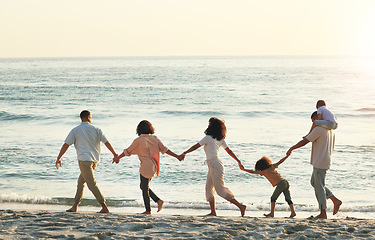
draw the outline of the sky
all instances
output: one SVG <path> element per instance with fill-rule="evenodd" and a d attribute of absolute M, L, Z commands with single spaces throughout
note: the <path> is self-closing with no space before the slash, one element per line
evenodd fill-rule
<path fill-rule="evenodd" d="M 79 57 L 122 56 L 202 56 L 235 55 L 336 55 L 340 56 L 355 55 L 375 55 L 375 0 L 198 0 L 0 0 L 0 58 L 27 57 Z"/>

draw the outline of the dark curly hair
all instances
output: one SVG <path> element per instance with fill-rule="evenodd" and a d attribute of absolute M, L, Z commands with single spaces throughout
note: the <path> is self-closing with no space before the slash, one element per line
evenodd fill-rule
<path fill-rule="evenodd" d="M 224 121 L 214 117 L 213 117 L 209 119 L 209 125 L 205 131 L 204 133 L 211 136 L 215 139 L 219 141 L 226 138 L 226 127 Z"/>
<path fill-rule="evenodd" d="M 154 134 L 154 128 L 150 122 L 146 120 L 142 120 L 138 125 L 136 131 L 136 133 L 140 136 L 142 134 Z"/>
<path fill-rule="evenodd" d="M 272 163 L 272 161 L 268 158 L 264 156 L 262 158 L 257 161 L 255 166 L 255 170 L 260 171 L 262 171 L 271 167 Z"/>

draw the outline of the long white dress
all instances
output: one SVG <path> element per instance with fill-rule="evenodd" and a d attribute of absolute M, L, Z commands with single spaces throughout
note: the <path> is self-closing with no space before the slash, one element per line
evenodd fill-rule
<path fill-rule="evenodd" d="M 213 201 L 214 197 L 215 189 L 217 194 L 225 199 L 229 201 L 233 199 L 234 197 L 233 193 L 225 186 L 224 179 L 224 173 L 225 171 L 224 166 L 219 156 L 219 148 L 223 147 L 224 149 L 228 147 L 224 139 L 220 141 L 216 140 L 209 135 L 206 135 L 203 139 L 199 141 L 199 145 L 204 146 L 205 151 L 207 160 L 208 170 L 206 185 L 206 197 L 207 201 Z"/>

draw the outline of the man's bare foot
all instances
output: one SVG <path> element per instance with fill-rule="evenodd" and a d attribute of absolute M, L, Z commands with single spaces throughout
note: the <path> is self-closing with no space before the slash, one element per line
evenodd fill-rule
<path fill-rule="evenodd" d="M 157 212 L 160 212 L 162 210 L 164 202 L 163 200 L 158 200 L 157 205 L 158 203 L 158 208 Z"/>
<path fill-rule="evenodd" d="M 109 213 L 109 210 L 106 204 L 105 203 L 104 201 L 102 204 L 101 202 L 102 209 L 97 213 Z"/>
<path fill-rule="evenodd" d="M 342 205 L 342 201 L 341 201 L 337 199 L 338 200 L 334 202 L 334 206 L 333 215 L 337 214 L 341 205 Z"/>
<path fill-rule="evenodd" d="M 212 213 L 214 212 L 212 212 L 206 215 L 204 216 L 217 216 L 216 212 Z"/>
<path fill-rule="evenodd" d="M 97 213 L 109 213 L 109 212 L 108 208 L 103 208 Z"/>
<path fill-rule="evenodd" d="M 295 211 L 294 213 L 293 211 L 289 217 L 290 218 L 294 218 L 296 215 Z"/>
<path fill-rule="evenodd" d="M 273 218 L 274 216 L 275 215 L 270 213 L 268 214 L 264 214 L 265 217 L 269 218 Z"/>
<path fill-rule="evenodd" d="M 151 215 L 151 212 L 150 211 L 146 211 L 140 214 L 148 215 Z"/>
<path fill-rule="evenodd" d="M 65 211 L 67 212 L 77 212 L 78 205 L 76 205 L 75 204 L 69 209 Z"/>
<path fill-rule="evenodd" d="M 241 205 L 240 208 L 242 218 L 245 214 L 246 209 L 246 205 Z"/>
<path fill-rule="evenodd" d="M 323 213 L 320 214 L 313 218 L 318 219 L 327 219 L 327 215 L 325 214 L 321 214 Z"/>

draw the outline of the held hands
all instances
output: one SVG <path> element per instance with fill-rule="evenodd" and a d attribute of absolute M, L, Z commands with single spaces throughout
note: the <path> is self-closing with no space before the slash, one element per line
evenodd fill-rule
<path fill-rule="evenodd" d="M 60 168 L 62 164 L 61 163 L 61 159 L 57 159 L 56 163 L 56 167 L 58 170 L 60 165 Z"/>
<path fill-rule="evenodd" d="M 118 164 L 120 162 L 120 158 L 116 153 L 116 156 L 115 154 L 113 158 L 112 165 L 114 163 Z"/>
<path fill-rule="evenodd" d="M 244 168 L 244 167 L 239 159 L 238 161 L 237 159 L 238 164 L 240 169 L 243 170 Z"/>
<path fill-rule="evenodd" d="M 240 163 L 239 162 L 239 167 L 242 171 L 243 170 L 245 169 L 243 165 Z"/>
<path fill-rule="evenodd" d="M 287 152 L 286 155 L 288 157 L 291 155 L 292 151 L 291 147 Z"/>
<path fill-rule="evenodd" d="M 252 170 L 246 169 L 245 168 L 242 164 L 241 162 L 237 163 L 239 164 L 239 168 L 243 171 L 250 173 L 256 173 Z"/>
<path fill-rule="evenodd" d="M 183 161 L 184 160 L 186 155 L 184 153 L 179 155 L 178 154 L 177 158 L 179 161 Z"/>

